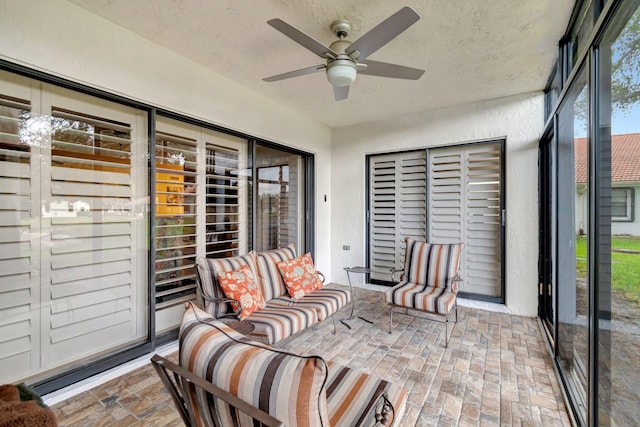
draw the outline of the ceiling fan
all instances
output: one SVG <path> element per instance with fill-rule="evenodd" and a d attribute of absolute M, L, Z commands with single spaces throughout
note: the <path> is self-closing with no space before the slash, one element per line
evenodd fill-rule
<path fill-rule="evenodd" d="M 366 75 L 414 80 L 420 79 L 424 70 L 393 64 L 365 59 L 370 55 L 389 42 L 421 18 L 416 11 L 407 6 L 401 9 L 353 42 L 346 39 L 352 28 L 351 22 L 347 20 L 336 20 L 331 25 L 331 30 L 339 38 L 328 47 L 294 27 L 279 19 L 272 19 L 266 22 L 278 31 L 317 55 L 326 60 L 326 63 L 264 78 L 265 82 L 273 82 L 326 70 L 328 81 L 333 85 L 335 100 L 339 101 L 348 98 L 350 84 L 354 82 L 358 73 Z"/>

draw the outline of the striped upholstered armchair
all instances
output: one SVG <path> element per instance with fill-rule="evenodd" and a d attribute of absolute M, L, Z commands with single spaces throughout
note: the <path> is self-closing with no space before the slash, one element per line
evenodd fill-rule
<path fill-rule="evenodd" d="M 458 273 L 462 251 L 464 243 L 436 244 L 416 241 L 407 237 L 404 269 L 393 271 L 394 275 L 401 272 L 399 283 L 385 292 L 385 299 L 390 306 L 389 311 L 389 333 L 391 333 L 394 307 L 403 308 L 408 315 L 410 309 L 435 315 L 435 319 L 445 323 L 445 347 L 447 347 L 449 338 L 448 329 L 450 313 L 455 312 L 455 324 L 457 320 L 457 300 L 458 284 L 461 280 Z"/>

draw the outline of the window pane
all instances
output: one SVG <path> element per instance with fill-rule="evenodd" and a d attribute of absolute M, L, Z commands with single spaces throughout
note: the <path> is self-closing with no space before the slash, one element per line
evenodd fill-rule
<path fill-rule="evenodd" d="M 600 140 L 598 155 L 599 172 L 598 181 L 599 232 L 597 293 L 598 299 L 599 331 L 598 362 L 599 374 L 598 389 L 600 425 L 636 425 L 640 416 L 640 360 L 637 355 L 640 344 L 640 222 L 637 214 L 632 211 L 640 177 L 640 9 L 636 0 L 621 8 L 598 48 L 600 84 L 599 101 L 599 118 Z"/>
<path fill-rule="evenodd" d="M 570 69 L 566 71 L 568 75 L 574 66 L 577 66 L 577 60 L 587 47 L 586 42 L 590 35 L 594 25 L 594 0 L 584 0 L 578 13 L 577 18 L 571 30 L 571 38 L 572 48 Z"/>
<path fill-rule="evenodd" d="M 587 270 L 589 253 L 587 244 L 589 223 L 588 210 L 588 154 L 587 134 L 588 88 L 585 75 L 584 69 L 574 83 L 569 95 L 559 111 L 558 144 L 558 165 L 564 165 L 558 168 L 557 208 L 559 212 L 557 226 L 557 267 L 558 355 L 560 367 L 567 382 L 567 387 L 579 418 L 584 422 L 586 415 L 586 400 L 588 369 L 588 320 L 587 316 L 588 290 Z"/>

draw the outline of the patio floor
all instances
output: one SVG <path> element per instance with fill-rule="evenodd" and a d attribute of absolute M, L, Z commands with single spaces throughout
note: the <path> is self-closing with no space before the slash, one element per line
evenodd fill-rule
<path fill-rule="evenodd" d="M 521 426 L 536 425 L 569 427 L 570 423 L 551 361 L 536 319 L 466 307 L 459 307 L 458 323 L 453 331 L 448 348 L 444 349 L 444 324 L 423 318 L 394 313 L 393 334 L 387 333 L 388 311 L 380 292 L 356 287 L 356 314 L 373 321 L 373 325 L 357 318 L 350 320 L 351 330 L 337 321 L 348 316 L 349 308 L 345 308 L 336 315 L 337 334 L 333 334 L 333 325 L 330 319 L 276 345 L 280 348 L 308 354 L 315 353 L 335 362 L 366 371 L 403 385 L 409 394 L 406 415 L 397 426 L 493 426 L 506 425 Z M 148 365 L 51 406 L 61 426 L 162 426 L 183 425 L 152 367 Z"/>

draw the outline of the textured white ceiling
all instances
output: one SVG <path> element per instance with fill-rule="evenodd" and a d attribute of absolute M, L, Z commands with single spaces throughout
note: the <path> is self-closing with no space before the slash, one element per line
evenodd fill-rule
<path fill-rule="evenodd" d="M 261 0 L 70 0 L 69 1 L 205 66 L 255 91 L 333 128 L 416 112 L 544 89 L 557 54 L 557 43 L 567 24 L 575 0 Z M 423 18 L 369 58 L 424 69 L 425 73 L 418 82 L 360 75 L 351 87 L 348 101 L 334 101 L 332 88 L 323 72 L 267 84 L 262 78 L 322 63 L 321 59 L 266 24 L 269 19 L 280 18 L 328 46 L 335 38 L 328 26 L 334 19 L 352 20 L 353 30 L 350 39 L 354 40 L 405 5 L 412 6 Z"/>

